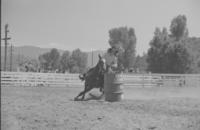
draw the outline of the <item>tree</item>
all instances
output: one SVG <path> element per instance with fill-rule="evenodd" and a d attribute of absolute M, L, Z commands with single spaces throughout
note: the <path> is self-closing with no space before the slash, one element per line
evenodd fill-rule
<path fill-rule="evenodd" d="M 166 64 L 166 71 L 169 73 L 186 73 L 190 72 L 190 68 L 192 61 L 191 57 L 185 45 L 180 42 L 173 42 L 172 44 L 171 42 L 171 46 L 168 49 L 167 55 L 166 56 L 168 60 L 169 58 L 168 64 Z"/>
<path fill-rule="evenodd" d="M 57 49 L 53 48 L 50 52 L 50 54 L 49 55 L 51 60 L 50 61 L 50 65 L 53 71 L 54 70 L 55 70 L 59 68 L 59 65 L 60 55 Z"/>
<path fill-rule="evenodd" d="M 147 63 L 146 58 L 147 60 L 147 54 L 144 53 L 142 56 L 137 55 L 139 56 L 137 56 L 134 64 L 134 69 L 135 67 L 137 71 L 138 70 L 141 72 L 146 72 L 147 70 Z"/>
<path fill-rule="evenodd" d="M 184 44 L 184 40 L 179 40 L 183 37 L 185 37 L 188 32 L 186 25 L 186 17 L 184 16 L 179 16 L 172 20 L 171 28 L 170 28 L 172 35 L 168 35 L 166 27 L 165 29 L 164 27 L 162 31 L 158 28 L 156 28 L 153 39 L 150 43 L 150 48 L 148 51 L 147 61 L 148 63 L 148 70 L 154 73 L 186 73 L 190 72 L 191 64 L 191 56 L 185 43 Z"/>
<path fill-rule="evenodd" d="M 79 73 L 80 72 L 80 68 L 79 67 L 75 65 L 76 66 L 72 66 L 71 71 L 71 73 Z"/>
<path fill-rule="evenodd" d="M 186 45 L 189 52 L 192 57 L 191 72 L 192 73 L 200 73 L 200 37 L 196 38 L 198 37 L 189 37 L 183 41 Z"/>
<path fill-rule="evenodd" d="M 125 66 L 123 67 L 128 69 L 133 67 L 134 65 L 135 54 L 136 40 L 135 32 L 133 28 L 121 27 L 118 28 L 114 28 L 109 31 L 109 38 L 110 36 L 109 43 L 112 48 L 114 46 L 118 48 L 122 47 L 123 51 L 120 55 L 119 58 L 119 64 L 123 64 L 121 65 Z"/>
<path fill-rule="evenodd" d="M 175 37 L 177 41 L 179 40 L 183 37 L 188 35 L 188 30 L 186 26 L 187 26 L 187 19 L 185 15 L 178 15 L 178 16 L 174 18 L 171 22 L 170 29 L 172 36 Z"/>
<path fill-rule="evenodd" d="M 59 61 L 60 55 L 57 49 L 53 48 L 50 52 L 45 53 L 39 56 L 39 60 L 41 65 L 41 69 L 42 68 L 45 70 L 55 70 L 59 68 Z"/>
<path fill-rule="evenodd" d="M 49 66 L 50 60 L 49 52 L 48 52 L 46 53 L 45 53 L 39 56 L 39 60 L 41 69 L 46 70 L 48 70 L 48 68 L 50 65 Z"/>
<path fill-rule="evenodd" d="M 65 72 L 65 71 L 70 69 L 69 65 L 70 59 L 70 52 L 69 51 L 65 51 L 62 55 L 60 61 L 60 66 L 62 71 Z"/>
<path fill-rule="evenodd" d="M 169 44 L 169 37 L 166 35 L 168 34 L 166 28 L 163 28 L 162 32 L 159 28 L 156 28 L 154 33 L 154 37 L 152 41 L 150 43 L 150 50 L 149 48 L 148 53 L 147 60 L 148 66 L 147 70 L 155 73 L 159 73 L 166 72 L 165 64 L 166 66 L 167 62 L 166 64 L 167 61 L 168 63 L 167 58 L 166 59 L 164 58 L 166 54 L 165 54 Z"/>
<path fill-rule="evenodd" d="M 73 51 L 71 56 L 69 65 L 70 67 L 70 71 L 72 72 L 73 70 L 74 74 L 76 72 L 84 72 L 86 68 L 87 60 L 87 54 L 83 52 L 79 49 L 77 49 Z"/>
<path fill-rule="evenodd" d="M 37 60 L 35 59 L 22 59 L 24 60 L 19 63 L 20 69 L 20 71 L 35 72 L 37 72 L 39 67 L 39 64 Z"/>
<path fill-rule="evenodd" d="M 78 65 L 77 64 L 77 63 L 71 56 L 68 63 L 68 65 L 70 73 L 78 73 L 80 71 L 78 70 L 79 71 L 74 71 L 73 67 Z"/>

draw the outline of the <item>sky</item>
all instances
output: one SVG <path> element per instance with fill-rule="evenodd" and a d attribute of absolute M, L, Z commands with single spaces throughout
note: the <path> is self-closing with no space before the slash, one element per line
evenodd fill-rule
<path fill-rule="evenodd" d="M 169 29 L 170 25 L 172 19 L 180 14 L 182 15 L 186 15 L 187 19 L 187 26 L 189 30 L 189 35 L 192 36 L 200 37 L 200 0 L 2 0 L 2 19 L 1 32 L 4 32 L 4 26 L 7 22 L 9 25 L 9 35 L 12 39 L 10 41 L 14 46 L 31 45 L 46 48 L 55 48 L 67 50 L 73 50 L 79 48 L 83 51 L 101 50 L 105 50 L 110 47 L 108 42 L 109 38 L 109 34 L 108 31 L 113 28 L 125 26 L 134 28 L 137 37 L 136 50 L 137 54 L 141 55 L 148 50 L 150 41 L 153 37 L 154 33 L 156 27 L 162 28 L 165 27 Z"/>

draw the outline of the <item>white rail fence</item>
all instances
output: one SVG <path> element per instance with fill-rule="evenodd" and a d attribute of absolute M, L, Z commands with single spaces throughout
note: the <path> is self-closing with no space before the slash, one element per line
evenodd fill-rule
<path fill-rule="evenodd" d="M 4 86 L 56 86 L 54 85 L 59 86 L 76 85 L 81 85 L 84 83 L 80 81 L 78 77 L 78 74 L 68 74 L 50 73 L 41 73 L 23 72 L 1 72 L 1 85 Z"/>
<path fill-rule="evenodd" d="M 78 78 L 79 74 L 69 74 L 49 73 L 41 73 L 21 72 L 1 72 L 1 86 L 71 86 L 69 85 L 77 86 L 81 86 L 85 83 Z M 181 87 L 185 86 L 190 87 L 200 87 L 200 74 L 120 74 L 119 77 L 124 86 L 137 87 L 152 87 L 157 86 L 166 87 L 168 86 Z"/>
<path fill-rule="evenodd" d="M 126 85 L 124 86 L 128 86 L 149 87 L 159 86 L 162 87 L 200 87 L 200 74 L 123 74 L 121 75 L 120 75 L 122 82 Z"/>

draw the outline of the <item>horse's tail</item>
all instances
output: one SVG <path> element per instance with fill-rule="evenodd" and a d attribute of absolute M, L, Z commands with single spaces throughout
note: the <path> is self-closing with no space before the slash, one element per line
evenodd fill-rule
<path fill-rule="evenodd" d="M 83 81 L 85 80 L 86 74 L 82 74 L 84 75 L 79 75 L 79 79 Z"/>

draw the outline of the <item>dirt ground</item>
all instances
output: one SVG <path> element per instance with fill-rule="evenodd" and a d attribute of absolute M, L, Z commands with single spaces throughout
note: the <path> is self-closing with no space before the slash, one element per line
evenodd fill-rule
<path fill-rule="evenodd" d="M 171 87 L 167 88 L 124 88 L 124 100 L 120 102 L 106 102 L 102 100 L 95 100 L 87 94 L 87 101 L 73 101 L 73 98 L 84 88 L 72 86 L 70 87 L 2 87 L 1 90 L 1 129 L 4 130 L 200 130 L 200 88 L 175 88 Z M 98 96 L 100 91 L 94 89 L 91 93 Z"/>

